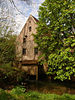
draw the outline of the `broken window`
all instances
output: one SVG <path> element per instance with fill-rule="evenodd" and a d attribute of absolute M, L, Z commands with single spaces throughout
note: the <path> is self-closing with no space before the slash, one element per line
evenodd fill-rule
<path fill-rule="evenodd" d="M 26 53 L 26 48 L 23 48 L 22 54 L 25 55 Z"/>
<path fill-rule="evenodd" d="M 23 43 L 26 43 L 26 38 L 24 36 L 23 40 Z"/>
<path fill-rule="evenodd" d="M 29 28 L 29 33 L 31 30 L 31 25 Z"/>
<path fill-rule="evenodd" d="M 34 48 L 34 53 L 35 55 L 38 54 L 38 48 Z"/>

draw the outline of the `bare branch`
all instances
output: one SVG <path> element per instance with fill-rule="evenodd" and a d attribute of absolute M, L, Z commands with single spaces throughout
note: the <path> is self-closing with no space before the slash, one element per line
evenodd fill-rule
<path fill-rule="evenodd" d="M 24 13 L 21 12 L 16 5 L 14 1 L 15 0 L 8 0 L 14 7 L 19 13 L 25 16 Z M 26 2 L 27 5 L 30 5 L 31 4 L 31 0 L 18 0 L 21 1 Z M 4 2 L 6 1 L 4 0 L 0 0 L 0 5 Z"/>
<path fill-rule="evenodd" d="M 13 5 L 19 13 L 20 13 L 25 16 L 22 12 L 18 9 L 13 0 L 8 0 L 12 3 L 10 4 L 14 4 Z"/>

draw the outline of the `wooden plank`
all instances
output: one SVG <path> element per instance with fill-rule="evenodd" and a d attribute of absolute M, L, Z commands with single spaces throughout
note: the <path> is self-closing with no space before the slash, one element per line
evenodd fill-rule
<path fill-rule="evenodd" d="M 38 66 L 36 66 L 36 80 L 38 80 Z"/>

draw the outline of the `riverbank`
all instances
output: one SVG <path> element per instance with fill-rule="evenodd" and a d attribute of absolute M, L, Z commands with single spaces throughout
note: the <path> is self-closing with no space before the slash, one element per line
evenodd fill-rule
<path fill-rule="evenodd" d="M 26 92 L 26 89 L 22 87 L 18 87 L 14 88 L 10 91 L 0 89 L 0 100 L 75 100 L 75 95 L 67 94 L 60 95 L 52 94 L 46 94 L 38 92 L 34 91 L 36 92 L 32 91 Z M 58 91 L 58 90 L 57 89 L 57 91 Z"/>
<path fill-rule="evenodd" d="M 73 82 L 68 81 L 68 82 L 55 81 L 47 80 L 38 80 L 40 81 L 32 80 L 28 80 L 24 82 L 22 82 L 19 84 L 11 84 L 13 85 L 9 84 L 4 83 L 6 84 L 0 84 L 0 88 L 4 89 L 5 90 L 9 90 L 9 91 L 16 87 L 17 86 L 22 85 L 25 89 L 26 87 L 26 91 L 28 92 L 31 91 L 35 91 L 36 93 L 36 91 L 41 93 L 48 94 L 48 93 L 51 94 L 63 95 L 64 94 L 75 94 L 75 83 Z"/>
<path fill-rule="evenodd" d="M 73 82 L 68 81 L 68 82 L 54 81 L 48 80 L 44 80 L 40 81 L 39 79 L 39 81 L 29 80 L 27 83 L 27 91 L 37 91 L 38 92 L 47 94 L 48 93 L 52 94 L 63 95 L 64 93 L 71 94 L 75 94 L 75 83 Z"/>

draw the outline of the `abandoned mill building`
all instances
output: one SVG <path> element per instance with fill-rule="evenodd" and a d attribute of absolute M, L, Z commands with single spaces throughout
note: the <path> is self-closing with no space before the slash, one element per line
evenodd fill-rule
<path fill-rule="evenodd" d="M 36 24 L 38 21 L 34 16 L 30 15 L 22 30 L 18 36 L 17 39 L 17 44 L 16 48 L 17 58 L 20 58 L 18 59 L 19 61 L 19 67 L 20 67 L 24 70 L 30 75 L 35 75 L 36 76 L 36 80 L 38 80 L 39 67 L 38 62 L 38 56 L 40 55 L 40 51 L 38 51 L 37 45 L 34 41 L 34 38 L 32 34 L 36 34 L 37 33 L 36 28 L 37 28 L 37 24 Z M 45 65 L 43 66 L 45 72 L 47 69 Z"/>

